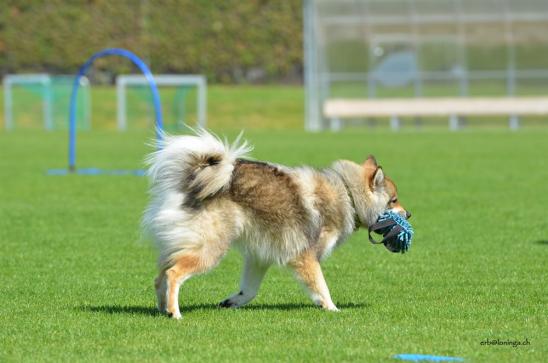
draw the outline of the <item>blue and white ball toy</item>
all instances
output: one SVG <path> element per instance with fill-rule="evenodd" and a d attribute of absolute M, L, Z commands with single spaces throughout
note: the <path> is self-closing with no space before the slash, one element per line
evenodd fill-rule
<path fill-rule="evenodd" d="M 408 221 L 398 213 L 389 210 L 381 215 L 375 224 L 369 226 L 369 238 L 372 244 L 384 244 L 387 249 L 395 253 L 399 252 L 404 253 L 409 249 L 414 232 L 412 227 Z M 376 241 L 371 235 L 371 231 L 382 235 L 383 239 L 380 241 Z"/>

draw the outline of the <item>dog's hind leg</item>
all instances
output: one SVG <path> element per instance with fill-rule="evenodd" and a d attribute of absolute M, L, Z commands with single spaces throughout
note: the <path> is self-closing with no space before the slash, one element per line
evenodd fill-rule
<path fill-rule="evenodd" d="M 288 264 L 294 271 L 296 276 L 306 287 L 310 297 L 316 305 L 320 306 L 324 309 L 331 311 L 339 311 L 332 301 L 327 284 L 323 275 L 319 261 L 315 251 L 308 250 L 305 251 L 295 259 Z"/>
<path fill-rule="evenodd" d="M 157 299 L 157 306 L 158 310 L 162 313 L 166 312 L 166 298 L 167 282 L 165 276 L 165 269 L 162 269 L 157 277 L 155 278 L 154 283 Z"/>
<path fill-rule="evenodd" d="M 245 259 L 245 264 L 240 285 L 240 291 L 220 303 L 219 306 L 227 308 L 243 306 L 253 300 L 257 294 L 265 274 L 270 265 L 262 263 L 253 256 L 247 255 Z"/>
<path fill-rule="evenodd" d="M 174 258 L 173 263 L 167 268 L 162 271 L 159 277 L 156 281 L 159 281 L 158 297 L 160 309 L 165 302 L 165 312 L 171 317 L 178 320 L 182 317 L 180 312 L 178 299 L 179 295 L 179 290 L 182 283 L 195 275 L 206 272 L 213 268 L 220 260 L 224 254 L 224 250 L 214 252 L 201 250 L 184 253 Z M 165 288 L 161 285 L 165 282 Z"/>

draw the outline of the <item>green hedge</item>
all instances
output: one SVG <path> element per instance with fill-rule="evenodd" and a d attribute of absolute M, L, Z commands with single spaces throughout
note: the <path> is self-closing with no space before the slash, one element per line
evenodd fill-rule
<path fill-rule="evenodd" d="M 55 73 L 72 73 L 89 56 L 94 52 L 107 47 L 122 47 L 133 51 L 144 58 L 151 66 L 155 73 L 205 73 L 212 82 L 237 82 L 299 79 L 302 73 L 302 3 L 297 0 L 225 0 L 219 1 L 193 0 L 3 0 L 0 12 L 0 73 L 45 71 Z M 131 71 L 131 65 L 125 60 L 115 59 L 100 59 L 97 68 L 116 73 Z"/>

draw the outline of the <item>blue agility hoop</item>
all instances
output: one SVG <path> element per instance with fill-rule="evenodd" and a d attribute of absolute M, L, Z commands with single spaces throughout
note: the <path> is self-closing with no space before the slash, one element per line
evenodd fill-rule
<path fill-rule="evenodd" d="M 155 114 L 156 138 L 159 146 L 162 139 L 163 122 L 160 98 L 156 83 L 148 66 L 136 55 L 130 51 L 120 48 L 107 48 L 92 55 L 80 68 L 74 80 L 70 102 L 69 115 L 69 151 L 68 169 L 71 173 L 76 171 L 76 112 L 77 94 L 80 83 L 80 78 L 84 76 L 97 58 L 108 56 L 121 56 L 130 59 L 140 70 L 144 75 L 148 82 L 152 93 Z"/>

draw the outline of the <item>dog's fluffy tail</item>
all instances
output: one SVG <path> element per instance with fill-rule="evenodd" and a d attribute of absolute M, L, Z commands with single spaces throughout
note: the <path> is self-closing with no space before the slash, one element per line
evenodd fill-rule
<path fill-rule="evenodd" d="M 161 149 L 150 154 L 145 161 L 149 167 L 147 173 L 151 181 L 151 193 L 158 196 L 174 191 L 183 193 L 185 197 L 185 203 L 198 203 L 228 187 L 230 182 L 236 159 L 244 156 L 253 149 L 246 142 L 241 140 L 241 135 L 231 144 L 202 129 L 195 132 L 196 135 L 184 136 L 173 136 L 165 135 L 162 142 Z"/>

